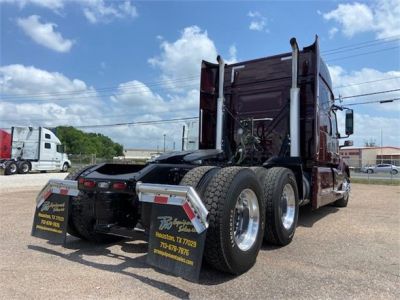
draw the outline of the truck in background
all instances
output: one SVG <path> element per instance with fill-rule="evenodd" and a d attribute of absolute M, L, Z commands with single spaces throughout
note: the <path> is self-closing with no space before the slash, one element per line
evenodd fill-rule
<path fill-rule="evenodd" d="M 0 160 L 3 160 L 10 159 L 11 155 L 11 134 L 6 131 L 2 129 L 0 129 Z"/>
<path fill-rule="evenodd" d="M 2 149 L 0 163 L 0 170 L 6 175 L 12 175 L 17 173 L 21 174 L 25 174 L 31 171 L 55 171 L 57 170 L 65 172 L 71 167 L 71 163 L 66 153 L 64 153 L 64 147 L 58 138 L 51 130 L 41 127 L 11 127 L 11 134 L 1 130 L 1 137 L 0 144 Z"/>

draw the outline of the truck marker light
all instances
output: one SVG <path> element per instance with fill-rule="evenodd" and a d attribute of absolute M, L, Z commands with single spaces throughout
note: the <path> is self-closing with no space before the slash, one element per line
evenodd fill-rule
<path fill-rule="evenodd" d="M 163 204 L 167 204 L 169 199 L 169 197 L 168 196 L 156 195 L 154 198 L 154 203 Z"/>
<path fill-rule="evenodd" d="M 109 185 L 111 185 L 107 182 L 98 182 L 97 186 L 100 188 L 104 188 L 105 189 L 109 188 Z"/>
<path fill-rule="evenodd" d="M 124 182 L 116 182 L 112 184 L 112 188 L 118 190 L 124 190 L 126 188 L 127 184 Z"/>
<path fill-rule="evenodd" d="M 91 180 L 84 180 L 84 184 L 83 182 L 84 187 L 89 188 L 94 188 L 96 186 L 96 182 Z"/>
<path fill-rule="evenodd" d="M 192 209 L 187 201 L 186 201 L 184 205 L 182 206 L 189 219 L 190 220 L 191 220 L 196 217 L 196 216 Z"/>

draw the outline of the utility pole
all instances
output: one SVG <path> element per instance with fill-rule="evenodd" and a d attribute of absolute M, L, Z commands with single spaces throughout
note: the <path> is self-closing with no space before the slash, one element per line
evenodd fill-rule
<path fill-rule="evenodd" d="M 165 154 L 166 150 L 166 134 L 163 135 L 164 139 L 164 144 L 163 151 Z"/>
<path fill-rule="evenodd" d="M 185 147 L 185 125 L 183 125 L 182 132 L 182 151 L 186 150 Z"/>
<path fill-rule="evenodd" d="M 380 152 L 381 156 L 380 154 L 381 158 L 381 162 L 380 162 L 382 165 L 382 160 L 383 156 L 382 158 L 383 152 L 382 154 L 383 142 L 383 132 L 381 127 L 381 147 Z"/>

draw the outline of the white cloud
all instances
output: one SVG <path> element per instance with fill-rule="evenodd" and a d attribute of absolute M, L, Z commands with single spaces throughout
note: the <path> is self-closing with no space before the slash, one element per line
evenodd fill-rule
<path fill-rule="evenodd" d="M 116 2 L 107 4 L 104 0 L 83 0 L 79 1 L 82 5 L 84 14 L 88 21 L 92 23 L 104 22 L 108 22 L 115 18 L 120 18 L 118 19 L 127 18 L 134 18 L 138 16 L 137 10 L 135 6 L 129 0 L 122 2 L 116 1 Z"/>
<path fill-rule="evenodd" d="M 339 28 L 334 27 L 330 29 L 329 32 L 329 39 L 332 39 L 336 34 L 339 30 L 337 29 Z"/>
<path fill-rule="evenodd" d="M 378 70 L 369 68 L 363 68 L 360 70 L 349 72 L 339 66 L 329 66 L 329 68 L 334 85 L 334 92 L 336 97 L 343 96 L 341 97 L 372 93 L 380 91 L 386 91 L 398 89 L 400 85 L 400 71 L 394 71 L 382 72 Z M 396 98 L 400 98 L 400 91 L 395 92 L 366 96 L 355 98 L 344 99 L 343 104 L 355 102 L 360 102 L 375 101 Z M 392 102 L 394 103 L 374 104 L 375 111 L 400 111 L 400 106 L 399 102 Z"/>
<path fill-rule="evenodd" d="M 17 24 L 24 32 L 28 36 L 37 43 L 43 46 L 58 52 L 69 52 L 75 41 L 63 38 L 61 34 L 55 31 L 57 25 L 53 23 L 40 23 L 40 17 L 36 15 L 32 15 L 24 19 L 22 18 L 17 18 Z"/>
<path fill-rule="evenodd" d="M 104 106 L 98 96 L 96 90 L 92 87 L 88 87 L 84 81 L 77 79 L 70 79 L 58 72 L 50 72 L 30 66 L 16 64 L 0 67 L 0 89 L 2 94 L 0 104 L 0 127 L 20 125 L 53 126 L 63 124 L 83 125 L 89 122 L 97 124 L 102 121 L 102 112 L 101 110 Z"/>
<path fill-rule="evenodd" d="M 400 131 L 397 129 L 400 128 L 400 117 L 394 118 L 383 117 L 365 113 L 359 113 L 355 109 L 354 118 L 354 134 L 348 138 L 353 141 L 355 146 L 364 146 L 366 141 L 373 141 L 380 142 L 381 130 L 382 130 L 383 141 L 383 146 L 400 146 Z M 344 133 L 344 114 L 339 112 L 338 116 L 338 120 L 339 132 Z"/>
<path fill-rule="evenodd" d="M 63 98 L 67 97 L 72 99 L 75 97 L 81 97 L 85 96 L 87 98 L 90 96 L 96 97 L 96 92 L 94 88 L 88 87 L 84 81 L 77 79 L 70 79 L 58 72 L 50 72 L 36 68 L 32 66 L 26 66 L 19 64 L 15 64 L 11 65 L 0 67 L 0 85 L 2 94 L 24 96 L 41 100 L 56 100 L 62 97 L 56 94 L 64 94 Z M 64 96 L 66 92 L 68 96 Z"/>
<path fill-rule="evenodd" d="M 161 44 L 161 55 L 151 58 L 147 61 L 154 67 L 161 69 L 161 79 L 165 82 L 165 86 L 174 91 L 184 91 L 198 85 L 198 77 L 200 73 L 201 61 L 204 60 L 215 62 L 217 55 L 217 50 L 213 41 L 208 36 L 207 32 L 202 30 L 196 26 L 192 26 L 184 29 L 181 34 L 180 38 L 174 42 L 163 41 Z M 182 78 L 186 78 L 186 82 L 182 82 Z"/>
<path fill-rule="evenodd" d="M 259 31 L 268 31 L 266 28 L 267 20 L 260 12 L 256 11 L 249 11 L 247 15 L 251 20 L 249 27 L 250 30 Z"/>
<path fill-rule="evenodd" d="M 0 0 L 0 3 L 4 3 L 15 4 L 22 8 L 29 4 L 31 4 L 50 9 L 56 11 L 64 7 L 65 0 Z"/>
<path fill-rule="evenodd" d="M 355 133 L 350 138 L 356 146 L 363 146 L 365 141 L 372 139 L 379 140 L 381 128 L 385 135 L 384 145 L 400 146 L 400 133 L 398 129 L 400 126 L 400 104 L 398 100 L 394 102 L 382 104 L 378 103 L 354 106 L 348 106 L 355 110 Z M 369 68 L 364 68 L 360 70 L 348 72 L 343 68 L 339 66 L 329 66 L 330 73 L 335 86 L 334 91 L 336 98 L 340 95 L 343 97 L 396 89 L 400 86 L 400 71 L 393 71 L 383 72 Z M 376 101 L 395 98 L 400 98 L 400 92 L 392 92 L 390 93 L 373 95 L 355 98 L 344 99 L 342 105 L 346 106 L 346 104 L 363 102 Z M 339 131 L 344 133 L 344 113 L 338 113 Z"/>
<path fill-rule="evenodd" d="M 131 0 L 119 1 L 91 0 L 0 0 L 0 3 L 6 3 L 18 5 L 21 9 L 28 5 L 33 5 L 47 8 L 58 14 L 67 5 L 77 5 L 81 8 L 85 17 L 90 23 L 109 22 L 115 19 L 136 18 L 138 14 L 136 7 L 133 5 Z"/>
<path fill-rule="evenodd" d="M 385 38 L 400 35 L 400 2 L 397 0 L 377 0 L 368 4 L 360 3 L 357 2 L 349 4 L 339 4 L 337 8 L 327 13 L 323 14 L 324 19 L 330 21 L 335 21 L 339 24 L 344 35 L 348 37 L 352 37 L 356 34 L 366 32 L 374 32 L 378 38 Z"/>

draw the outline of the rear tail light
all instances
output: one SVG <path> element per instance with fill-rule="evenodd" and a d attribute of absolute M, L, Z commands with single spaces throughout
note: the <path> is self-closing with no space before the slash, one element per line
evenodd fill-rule
<path fill-rule="evenodd" d="M 84 184 L 85 179 L 83 178 L 79 178 L 78 181 L 79 184 Z"/>
<path fill-rule="evenodd" d="M 127 185 L 126 182 L 116 182 L 112 184 L 112 188 L 116 190 L 122 190 L 126 189 Z"/>
<path fill-rule="evenodd" d="M 84 180 L 83 184 L 85 186 L 83 187 L 90 188 L 94 188 L 96 186 L 96 182 L 91 180 Z"/>

